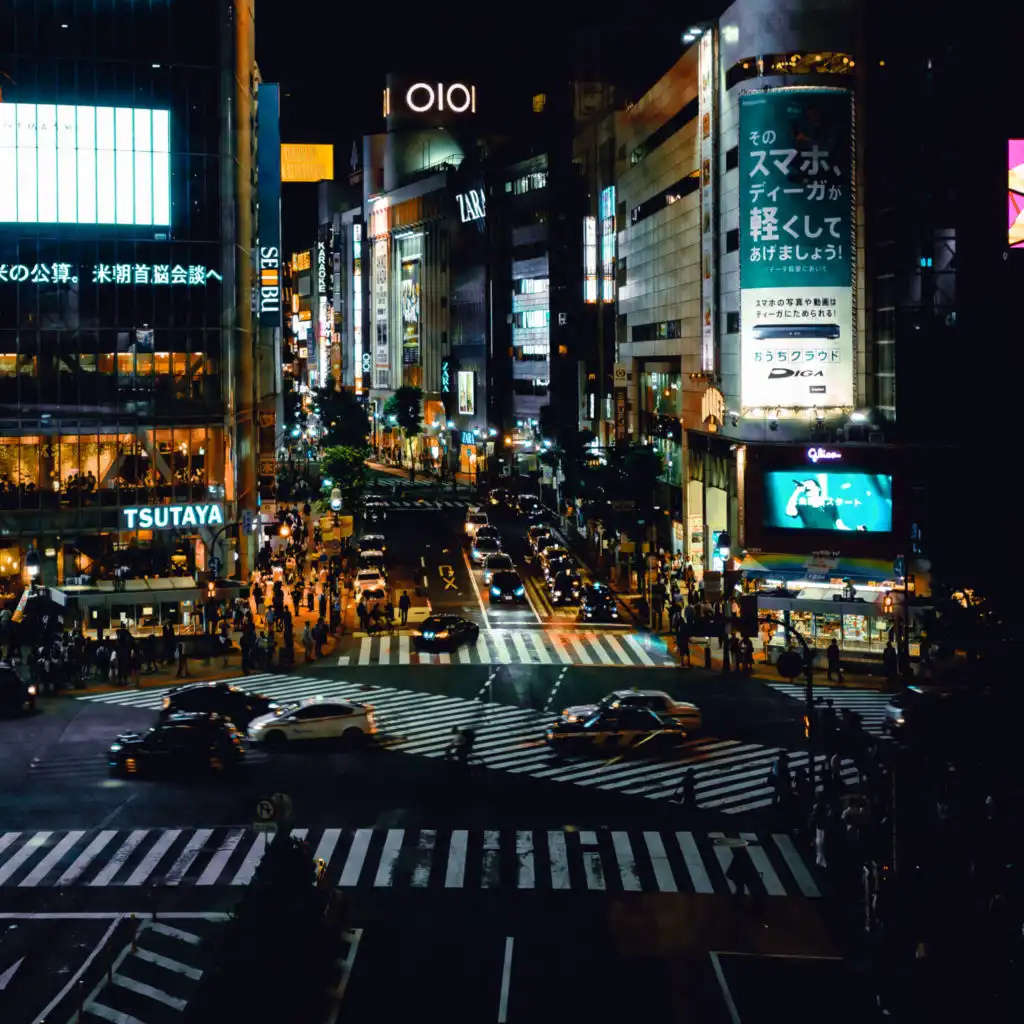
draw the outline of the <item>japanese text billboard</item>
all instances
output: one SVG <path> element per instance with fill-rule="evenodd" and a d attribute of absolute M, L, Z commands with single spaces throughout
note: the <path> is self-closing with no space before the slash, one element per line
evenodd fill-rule
<path fill-rule="evenodd" d="M 401 265 L 401 311 L 403 331 L 403 353 L 402 360 L 404 365 L 418 365 L 420 361 L 420 263 L 418 259 L 403 261 Z"/>
<path fill-rule="evenodd" d="M 823 531 L 887 532 L 892 531 L 892 476 L 866 473 L 807 472 L 797 467 L 793 470 L 773 470 L 765 474 L 765 510 L 764 525 L 769 528 Z"/>
<path fill-rule="evenodd" d="M 744 409 L 757 407 L 797 409 L 851 406 L 854 402 L 853 288 L 854 244 L 852 205 L 853 148 L 851 95 L 847 90 L 809 87 L 754 92 L 741 95 L 739 173 L 740 177 L 741 399 Z"/>

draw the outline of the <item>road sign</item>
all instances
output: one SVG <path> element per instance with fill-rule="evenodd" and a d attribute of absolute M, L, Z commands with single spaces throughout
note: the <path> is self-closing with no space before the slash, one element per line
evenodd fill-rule
<path fill-rule="evenodd" d="M 219 577 L 223 566 L 222 560 L 216 556 L 210 558 L 210 568 L 211 574 L 215 577 Z"/>
<path fill-rule="evenodd" d="M 776 667 L 779 674 L 785 678 L 790 679 L 794 679 L 800 675 L 804 668 L 803 659 L 796 651 L 785 651 L 779 655 L 776 663 Z"/>
<path fill-rule="evenodd" d="M 278 809 L 273 799 L 262 799 L 257 802 L 256 809 L 256 817 L 258 821 L 269 822 L 275 821 L 278 815 Z"/>
<path fill-rule="evenodd" d="M 250 510 L 243 510 L 241 517 L 241 526 L 242 532 L 247 534 L 253 532 L 255 521 L 254 513 Z"/>

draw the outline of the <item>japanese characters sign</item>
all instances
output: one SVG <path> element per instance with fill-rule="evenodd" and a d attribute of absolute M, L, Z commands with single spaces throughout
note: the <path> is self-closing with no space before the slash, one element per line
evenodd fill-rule
<path fill-rule="evenodd" d="M 717 119 L 715 114 L 717 37 L 715 31 L 709 29 L 701 37 L 699 47 L 699 138 L 701 169 L 700 201 L 701 223 L 701 285 L 702 307 L 701 342 L 701 368 L 706 373 L 714 373 L 716 366 L 716 321 L 717 261 L 715 241 L 719 235 L 715 208 L 716 176 L 715 156 Z"/>
<path fill-rule="evenodd" d="M 852 103 L 849 91 L 829 88 L 788 88 L 743 94 L 740 112 L 740 269 L 742 353 L 742 406 L 797 409 L 851 406 L 854 401 L 852 277 L 854 269 Z"/>
<path fill-rule="evenodd" d="M 204 286 L 211 280 L 219 282 L 224 279 L 218 272 L 202 265 L 163 265 L 119 263 L 115 264 L 98 264 L 82 267 L 65 263 L 43 263 L 39 264 L 0 264 L 0 285 L 12 283 L 72 285 L 85 284 L 110 285 L 131 285 Z"/>

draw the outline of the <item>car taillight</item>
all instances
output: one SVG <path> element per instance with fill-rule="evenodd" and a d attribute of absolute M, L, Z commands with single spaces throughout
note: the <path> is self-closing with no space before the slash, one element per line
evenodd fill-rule
<path fill-rule="evenodd" d="M 162 706 L 166 709 L 170 707 L 170 700 L 168 697 L 164 697 L 162 702 Z"/>
<path fill-rule="evenodd" d="M 367 717 L 367 722 L 370 728 L 371 733 L 377 733 L 377 726 L 374 713 L 373 712 L 369 712 L 366 717 Z"/>

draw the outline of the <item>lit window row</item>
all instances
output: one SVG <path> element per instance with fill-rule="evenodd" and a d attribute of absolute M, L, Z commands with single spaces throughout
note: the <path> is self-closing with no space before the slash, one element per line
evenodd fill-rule
<path fill-rule="evenodd" d="M 505 182 L 505 192 L 519 195 L 524 194 L 530 191 L 542 189 L 547 185 L 547 172 L 537 172 L 519 177 L 511 181 Z"/>

